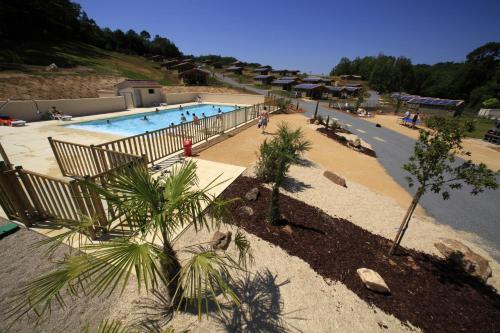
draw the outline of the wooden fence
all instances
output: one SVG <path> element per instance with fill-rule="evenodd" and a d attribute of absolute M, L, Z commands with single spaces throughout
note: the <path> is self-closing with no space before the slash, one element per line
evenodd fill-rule
<path fill-rule="evenodd" d="M 93 145 L 88 146 L 74 143 L 57 140 L 50 137 L 48 139 L 54 153 L 56 160 L 63 175 L 73 177 L 97 176 L 126 164 L 138 162 L 144 163 L 144 157 L 107 149 L 101 147 L 97 147 Z"/>
<path fill-rule="evenodd" d="M 88 229 L 89 236 L 95 237 L 97 228 L 107 229 L 117 217 L 107 209 L 107 203 L 87 184 L 94 180 L 88 177 L 86 182 L 74 180 L 68 181 L 26 170 L 19 166 L 12 170 L 7 169 L 6 163 L 0 163 L 0 203 L 9 219 L 18 220 L 29 226 L 38 221 L 51 221 L 55 222 L 63 220 L 81 221 L 86 217 L 92 217 L 97 223 Z"/>
<path fill-rule="evenodd" d="M 122 165 L 141 158 L 147 163 L 153 163 L 172 154 L 182 151 L 184 140 L 189 139 L 194 144 L 207 140 L 219 134 L 232 129 L 247 122 L 258 118 L 261 111 L 265 108 L 269 112 L 275 112 L 278 108 L 270 97 L 263 103 L 241 108 L 221 114 L 199 119 L 197 123 L 193 121 L 135 135 L 93 146 L 87 146 L 48 138 L 58 164 L 63 175 L 74 177 L 95 176 Z"/>

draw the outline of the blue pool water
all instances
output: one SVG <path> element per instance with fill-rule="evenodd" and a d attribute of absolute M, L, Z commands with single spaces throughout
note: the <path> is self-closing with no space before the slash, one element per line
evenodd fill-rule
<path fill-rule="evenodd" d="M 147 113 L 135 114 L 124 116 L 97 120 L 68 125 L 67 127 L 80 129 L 97 132 L 101 132 L 129 136 L 168 127 L 171 123 L 178 124 L 180 123 L 181 112 L 185 115 L 188 121 L 192 121 L 194 113 L 201 119 L 203 112 L 207 117 L 217 114 L 219 107 L 223 113 L 234 110 L 234 106 L 211 104 L 201 104 L 199 105 L 187 106 L 180 110 L 179 108 L 171 109 L 162 109 L 158 112 L 153 111 Z M 142 119 L 146 116 L 147 120 Z"/>

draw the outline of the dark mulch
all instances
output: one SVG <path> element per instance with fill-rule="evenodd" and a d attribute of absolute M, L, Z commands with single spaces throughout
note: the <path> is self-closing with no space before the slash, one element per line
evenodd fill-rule
<path fill-rule="evenodd" d="M 317 131 L 338 142 L 343 145 L 352 149 L 355 149 L 351 147 L 348 145 L 349 141 L 346 137 L 337 134 L 334 130 L 323 128 L 318 128 Z M 362 148 L 356 149 L 356 150 L 367 155 L 372 157 L 376 157 L 377 156 L 375 151 L 369 148 L 365 147 L 360 147 Z"/>
<path fill-rule="evenodd" d="M 262 187 L 259 180 L 241 176 L 222 193 L 225 198 L 241 197 L 253 187 L 259 187 L 261 193 L 257 201 L 237 201 L 230 207 L 235 217 L 235 223 L 251 233 L 282 248 L 287 252 L 304 260 L 321 276 L 336 281 L 340 281 L 364 300 L 399 318 L 403 322 L 407 321 L 427 332 L 500 332 L 500 297 L 494 289 L 469 276 L 451 263 L 430 255 L 406 249 L 399 256 L 387 256 L 391 242 L 383 237 L 375 235 L 343 219 L 330 217 L 319 209 L 284 195 L 280 196 L 281 210 L 293 231 L 292 235 L 287 234 L 281 227 L 269 225 L 266 221 L 266 215 L 270 198 L 270 190 Z M 355 271 L 362 267 L 373 269 L 382 276 L 392 291 L 392 295 L 383 295 L 372 292 L 365 288 Z M 248 217 L 237 208 L 246 204 L 254 209 L 255 215 Z"/>

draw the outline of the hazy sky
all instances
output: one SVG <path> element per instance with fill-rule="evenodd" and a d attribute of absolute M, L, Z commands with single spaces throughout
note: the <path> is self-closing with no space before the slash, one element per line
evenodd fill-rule
<path fill-rule="evenodd" d="M 434 63 L 444 61 L 462 61 L 467 53 L 486 42 L 500 40 L 500 0 L 436 0 L 432 1 L 404 0 L 310 1 L 294 0 L 285 1 L 191 0 L 175 1 L 161 0 L 75 0 L 102 27 L 126 30 L 133 29 L 139 32 L 143 30 L 169 38 L 186 54 L 216 54 L 233 56 L 241 60 L 271 65 L 276 68 L 299 69 L 308 72 L 327 73 L 344 55 L 350 58 L 381 53 L 397 56 L 407 56 L 415 63 Z"/>

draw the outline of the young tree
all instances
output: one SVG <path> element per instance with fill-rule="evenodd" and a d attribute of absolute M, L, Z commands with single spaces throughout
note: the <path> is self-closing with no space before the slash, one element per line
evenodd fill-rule
<path fill-rule="evenodd" d="M 218 306 L 217 293 L 222 294 L 228 300 L 238 305 L 240 300 L 230 287 L 231 269 L 243 269 L 251 255 L 248 241 L 237 231 L 234 242 L 241 256 L 235 260 L 224 252 L 217 252 L 202 242 L 180 250 L 190 257 L 181 265 L 174 246 L 177 233 L 186 227 L 193 226 L 196 231 L 205 228 L 217 227 L 228 218 L 227 201 L 215 198 L 209 191 L 218 184 L 215 180 L 205 187 L 199 188 L 195 162 L 190 161 L 175 169 L 166 177 L 153 178 L 145 167 L 135 167 L 111 177 L 105 188 L 87 183 L 106 199 L 110 210 L 123 217 L 131 231 L 130 235 L 108 239 L 104 238 L 99 243 L 77 244 L 85 252 L 63 259 L 55 271 L 42 275 L 21 289 L 10 314 L 20 316 L 32 310 L 42 313 L 56 301 L 64 305 L 61 292 L 65 290 L 74 295 L 82 293 L 93 295 L 111 292 L 118 288 L 123 292 L 131 276 L 135 274 L 138 288 L 160 290 L 161 285 L 166 286 L 167 297 L 175 310 L 183 304 L 195 304 L 200 319 L 204 304 L 211 300 Z M 80 232 L 89 226 L 90 217 L 85 223 L 74 222 L 64 224 L 71 230 L 49 240 L 52 249 L 63 241 L 80 240 Z"/>
<path fill-rule="evenodd" d="M 265 140 L 260 147 L 260 154 L 256 171 L 257 176 L 263 180 L 273 182 L 272 189 L 272 194 L 268 217 L 268 221 L 272 224 L 276 224 L 279 219 L 279 189 L 291 165 L 297 163 L 301 154 L 310 149 L 311 143 L 305 139 L 300 128 L 295 130 L 291 130 L 286 123 L 281 123 L 278 128 L 276 137 L 269 141 Z"/>
<path fill-rule="evenodd" d="M 462 188 L 463 184 L 471 186 L 471 194 L 476 195 L 486 189 L 496 189 L 498 186 L 495 173 L 482 164 L 477 165 L 469 161 L 459 162 L 455 159 L 456 154 L 470 156 L 470 153 L 464 150 L 461 143 L 469 124 L 462 124 L 455 119 L 433 118 L 427 123 L 429 130 L 420 130 L 420 136 L 415 145 L 414 152 L 409 161 L 403 168 L 411 174 L 407 177 L 410 187 L 417 183 L 418 188 L 406 213 L 389 253 L 394 255 L 408 227 L 412 215 L 422 196 L 428 191 L 441 194 L 444 200 L 449 198 L 449 190 Z"/>

